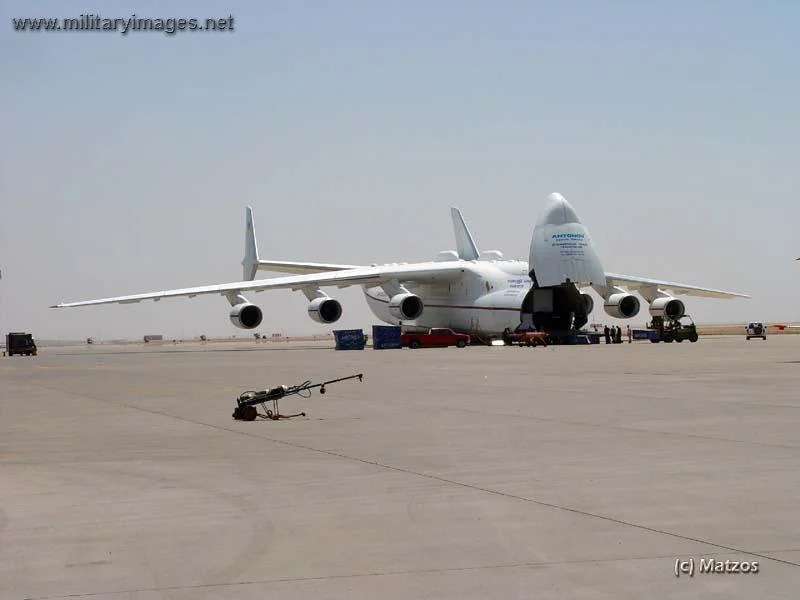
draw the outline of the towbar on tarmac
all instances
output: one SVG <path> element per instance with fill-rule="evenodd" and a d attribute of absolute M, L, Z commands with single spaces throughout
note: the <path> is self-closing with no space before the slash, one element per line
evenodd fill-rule
<path fill-rule="evenodd" d="M 275 420 L 307 415 L 305 412 L 288 415 L 280 415 L 278 401 L 286 396 L 297 395 L 306 398 L 311 397 L 311 390 L 318 387 L 320 394 L 325 394 L 327 385 L 357 378 L 361 382 L 363 378 L 363 373 L 344 377 L 313 384 L 310 379 L 298 385 L 292 386 L 281 385 L 262 391 L 244 391 L 237 399 L 237 406 L 234 410 L 232 417 L 237 420 L 252 421 L 258 418 Z M 264 414 L 259 413 L 256 406 L 260 404 L 264 410 Z M 266 408 L 265 403 L 272 401 L 272 409 Z"/>

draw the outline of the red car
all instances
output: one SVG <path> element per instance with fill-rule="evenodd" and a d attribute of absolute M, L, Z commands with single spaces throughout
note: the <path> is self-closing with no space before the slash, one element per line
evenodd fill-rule
<path fill-rule="evenodd" d="M 470 340 L 470 336 L 465 334 L 459 334 L 448 328 L 432 328 L 426 333 L 403 333 L 401 336 L 402 345 L 413 349 L 423 347 L 444 347 L 455 346 L 462 348 L 469 344 Z"/>

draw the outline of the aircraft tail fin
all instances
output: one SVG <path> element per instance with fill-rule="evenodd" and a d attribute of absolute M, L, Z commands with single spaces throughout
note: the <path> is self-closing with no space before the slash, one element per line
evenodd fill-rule
<path fill-rule="evenodd" d="M 472 236 L 458 208 L 452 206 L 451 213 L 453 223 L 458 255 L 462 260 L 477 260 L 480 254 Z"/>
<path fill-rule="evenodd" d="M 243 269 L 243 280 L 246 281 L 254 280 L 258 269 L 259 261 L 257 243 L 253 218 L 252 207 L 246 206 L 246 213 L 245 251 L 242 263 Z"/>

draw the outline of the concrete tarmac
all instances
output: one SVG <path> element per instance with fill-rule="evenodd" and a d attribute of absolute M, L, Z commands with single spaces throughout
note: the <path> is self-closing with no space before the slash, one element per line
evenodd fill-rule
<path fill-rule="evenodd" d="M 458 598 L 714 599 L 797 598 L 800 587 L 800 336 L 773 336 L 765 342 L 737 337 L 701 338 L 697 344 L 634 344 L 565 347 L 335 351 L 323 344 L 214 344 L 43 349 L 38 357 L 0 358 L 0 599 L 108 598 L 125 599 Z M 244 390 L 344 376 L 363 371 L 365 380 L 332 385 L 324 396 L 284 399 L 281 412 L 307 411 L 307 418 L 239 423 L 231 418 L 235 397 Z M 703 573 L 711 560 L 730 560 L 757 573 Z"/>

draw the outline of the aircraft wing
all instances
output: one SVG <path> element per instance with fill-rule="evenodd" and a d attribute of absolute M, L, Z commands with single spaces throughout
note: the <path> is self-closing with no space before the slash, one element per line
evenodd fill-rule
<path fill-rule="evenodd" d="M 407 283 L 439 283 L 458 279 L 465 271 L 464 265 L 457 263 L 434 263 L 422 264 L 408 264 L 388 265 L 341 270 L 331 272 L 281 277 L 251 281 L 244 281 L 154 292 L 58 304 L 50 308 L 65 308 L 115 303 L 124 304 L 150 300 L 158 301 L 164 298 L 181 297 L 192 298 L 199 295 L 216 294 L 224 296 L 250 291 L 257 292 L 274 289 L 285 289 L 298 290 L 317 287 L 336 286 L 341 288 L 353 285 L 380 285 L 395 280 L 400 284 Z"/>
<path fill-rule="evenodd" d="M 750 298 L 749 295 L 739 293 L 707 288 L 672 282 L 618 274 L 610 273 L 605 273 L 608 286 L 622 286 L 641 293 L 645 297 L 656 297 L 660 290 L 671 294 L 715 298 Z"/>

